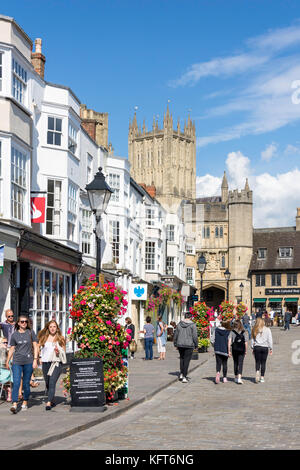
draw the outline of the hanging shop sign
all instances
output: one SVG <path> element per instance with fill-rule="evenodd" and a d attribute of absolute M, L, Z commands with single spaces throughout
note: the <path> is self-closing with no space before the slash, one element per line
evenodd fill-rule
<path fill-rule="evenodd" d="M 132 284 L 131 289 L 131 299 L 134 300 L 138 300 L 143 301 L 147 300 L 148 291 L 147 290 L 147 284 Z"/>
<path fill-rule="evenodd" d="M 31 222 L 34 223 L 44 223 L 45 221 L 45 214 L 46 198 L 44 197 L 31 197 Z"/>
<path fill-rule="evenodd" d="M 296 294 L 300 294 L 300 288 L 268 288 L 266 289 L 265 290 L 265 295 L 287 295 Z"/>

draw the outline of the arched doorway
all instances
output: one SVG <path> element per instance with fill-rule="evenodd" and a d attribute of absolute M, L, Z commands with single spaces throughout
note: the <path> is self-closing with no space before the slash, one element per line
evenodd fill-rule
<path fill-rule="evenodd" d="M 219 288 L 215 286 L 208 286 L 206 289 L 204 286 L 203 293 L 203 299 L 206 304 L 210 307 L 213 307 L 214 309 L 218 309 L 219 305 L 225 300 L 225 290 L 221 288 Z"/>

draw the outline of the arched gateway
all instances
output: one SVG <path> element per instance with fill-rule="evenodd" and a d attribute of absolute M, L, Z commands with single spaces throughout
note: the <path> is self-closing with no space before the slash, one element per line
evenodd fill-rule
<path fill-rule="evenodd" d="M 213 307 L 214 309 L 218 309 L 219 305 L 225 300 L 226 293 L 225 292 L 225 288 L 224 288 L 220 286 L 212 285 L 208 285 L 210 286 L 205 286 L 203 289 L 203 299 L 206 304 L 210 307 Z"/>

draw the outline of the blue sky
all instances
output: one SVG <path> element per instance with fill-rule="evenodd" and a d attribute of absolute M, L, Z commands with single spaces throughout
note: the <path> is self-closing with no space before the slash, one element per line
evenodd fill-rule
<path fill-rule="evenodd" d="M 46 56 L 45 80 L 70 86 L 83 103 L 97 111 L 109 113 L 109 139 L 113 145 L 116 155 L 127 156 L 128 125 L 136 105 L 138 121 L 142 124 L 143 118 L 150 129 L 154 114 L 161 122 L 168 100 L 175 123 L 180 117 L 182 126 L 189 113 L 196 123 L 197 141 L 197 186 L 199 195 L 217 195 L 223 170 L 227 171 L 230 187 L 242 187 L 247 176 L 254 191 L 255 208 L 254 221 L 256 226 L 293 225 L 297 206 L 300 206 L 299 164 L 300 152 L 300 104 L 292 103 L 292 83 L 300 78 L 300 2 L 296 0 L 88 0 L 11 0 L 1 7 L 1 13 L 13 17 L 33 40 L 37 37 L 43 38 L 43 52 Z"/>

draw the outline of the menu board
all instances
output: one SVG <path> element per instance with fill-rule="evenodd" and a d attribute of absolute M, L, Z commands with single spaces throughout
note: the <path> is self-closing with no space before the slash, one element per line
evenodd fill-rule
<path fill-rule="evenodd" d="M 71 407 L 101 407 L 105 405 L 104 379 L 103 370 L 103 361 L 99 358 L 73 358 L 70 363 L 71 400 Z"/>

